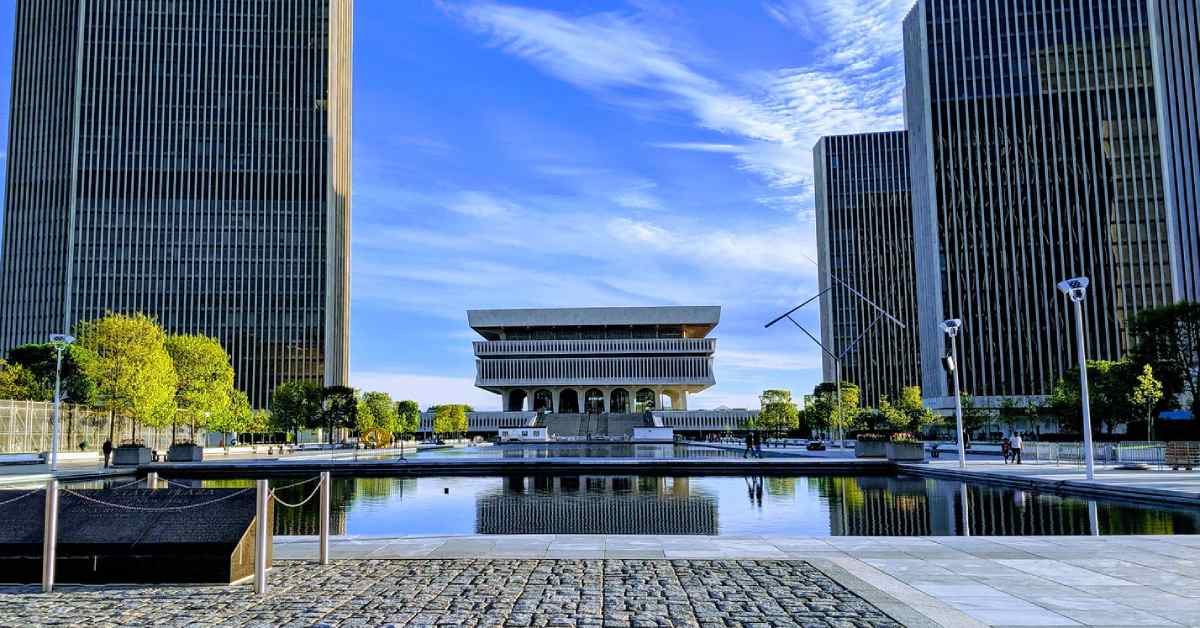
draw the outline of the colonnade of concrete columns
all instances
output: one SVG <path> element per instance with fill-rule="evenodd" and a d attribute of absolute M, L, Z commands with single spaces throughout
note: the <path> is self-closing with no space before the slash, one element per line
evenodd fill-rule
<path fill-rule="evenodd" d="M 502 392 L 502 408 L 506 411 L 533 411 L 545 408 L 554 412 L 587 412 L 590 405 L 595 406 L 594 411 L 604 413 L 610 412 L 631 413 L 643 410 L 644 402 L 638 402 L 638 392 L 651 391 L 654 409 L 687 410 L 687 391 L 661 386 L 642 386 L 634 387 L 614 386 L 594 387 L 546 387 L 509 389 Z M 598 390 L 601 398 L 590 404 L 587 397 L 589 390 L 595 395 Z M 538 391 L 543 393 L 542 399 L 538 399 Z"/>

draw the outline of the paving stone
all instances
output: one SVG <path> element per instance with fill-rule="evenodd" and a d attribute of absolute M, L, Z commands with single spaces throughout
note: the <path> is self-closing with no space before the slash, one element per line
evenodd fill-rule
<path fill-rule="evenodd" d="M 421 559 L 405 560 L 342 560 L 326 566 L 289 560 L 273 567 L 269 577 L 269 594 L 259 598 L 249 586 L 61 587 L 52 594 L 42 594 L 33 586 L 0 586 L 0 626 L 58 624 L 203 626 L 463 626 L 622 628 L 699 627 L 703 628 L 812 626 L 887 627 L 900 625 L 805 562 L 768 560 L 552 559 Z"/>

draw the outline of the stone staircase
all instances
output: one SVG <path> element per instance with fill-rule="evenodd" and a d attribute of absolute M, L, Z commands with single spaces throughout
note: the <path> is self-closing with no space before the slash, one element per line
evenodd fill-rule
<path fill-rule="evenodd" d="M 575 438 L 602 437 L 618 439 L 632 436 L 633 428 L 646 425 L 646 421 L 642 414 L 546 414 L 540 420 L 552 436 Z"/>

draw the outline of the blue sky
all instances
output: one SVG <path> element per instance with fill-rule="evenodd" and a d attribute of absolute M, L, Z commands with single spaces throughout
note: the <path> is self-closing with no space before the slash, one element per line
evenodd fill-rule
<path fill-rule="evenodd" d="M 352 385 L 430 403 L 466 401 L 482 409 L 499 407 L 499 397 L 474 389 L 467 308 L 703 304 L 723 306 L 716 362 L 718 386 L 693 398 L 692 407 L 755 406 L 761 389 L 782 387 L 803 395 L 820 379 L 820 353 L 797 329 L 762 325 L 816 291 L 811 148 L 821 135 L 900 128 L 902 124 L 901 18 L 910 3 L 885 0 L 648 0 L 565 2 L 434 0 L 360 0 L 356 6 L 351 361 Z M 4 71 L 0 84 L 7 113 L 12 2 L 0 25 Z M 814 303 L 800 319 L 816 329 L 819 317 Z"/>

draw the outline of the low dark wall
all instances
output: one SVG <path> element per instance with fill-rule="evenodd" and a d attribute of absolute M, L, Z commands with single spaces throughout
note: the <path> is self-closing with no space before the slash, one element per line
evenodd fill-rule
<path fill-rule="evenodd" d="M 224 489 L 128 489 L 76 491 L 84 497 L 60 491 L 56 581 L 63 583 L 229 583 L 252 574 L 256 509 L 254 490 Z M 45 492 L 39 493 L 0 507 L 0 583 L 40 583 L 43 547 Z M 26 491 L 0 491 L 1 502 Z M 190 507 L 197 507 L 163 511 L 151 509 Z"/>

